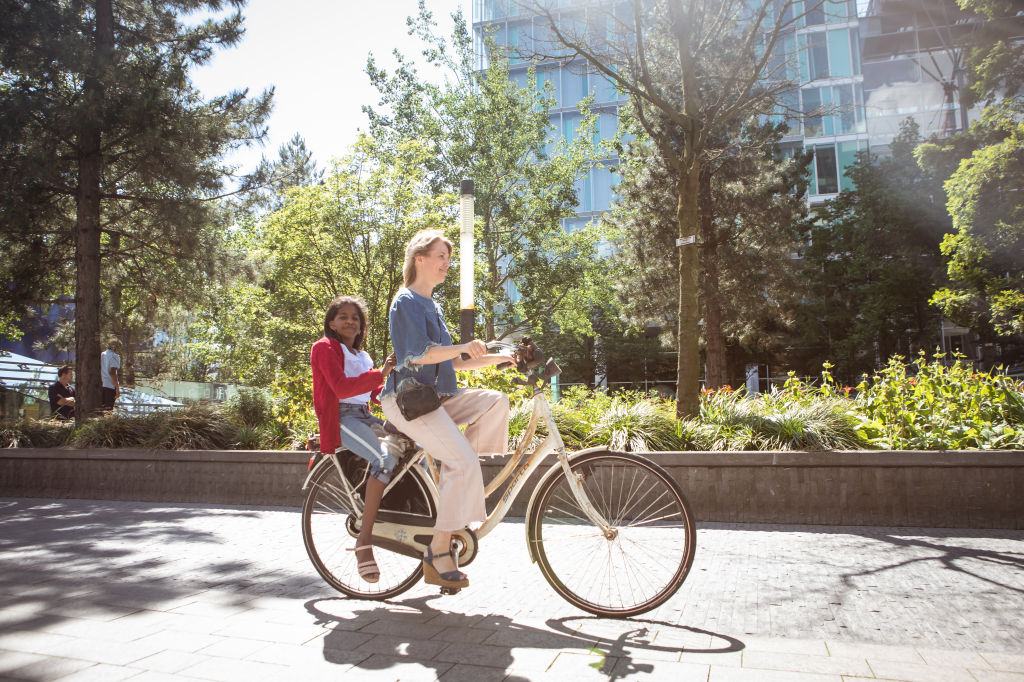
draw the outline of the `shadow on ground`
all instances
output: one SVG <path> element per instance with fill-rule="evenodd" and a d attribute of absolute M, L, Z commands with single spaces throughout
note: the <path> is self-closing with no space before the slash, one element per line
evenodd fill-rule
<path fill-rule="evenodd" d="M 441 676 L 453 664 L 467 664 L 514 672 L 505 682 L 527 682 L 528 678 L 514 673 L 517 668 L 528 667 L 543 659 L 543 652 L 549 652 L 551 661 L 559 653 L 586 655 L 593 661 L 587 665 L 612 681 L 655 672 L 651 657 L 671 659 L 685 649 L 688 653 L 727 654 L 744 650 L 744 644 L 739 639 L 700 629 L 640 618 L 612 621 L 591 617 L 575 617 L 546 620 L 545 627 L 532 626 L 501 615 L 467 615 L 436 610 L 428 602 L 438 598 L 432 596 L 402 601 L 398 604 L 367 605 L 365 609 L 353 608 L 353 600 L 342 598 L 310 600 L 304 604 L 317 624 L 330 630 L 323 640 L 324 661 L 341 665 L 354 664 L 357 671 L 385 671 L 398 665 L 415 665 Z M 478 642 L 447 647 L 437 660 L 427 660 L 437 655 L 430 646 L 440 642 L 397 634 L 388 637 L 386 647 L 374 650 L 377 655 L 362 658 L 352 650 L 351 634 L 377 620 L 391 621 L 399 616 L 407 616 L 410 631 L 422 623 L 432 624 L 435 618 L 443 620 L 444 627 L 491 632 Z M 655 632 L 664 640 L 689 644 L 660 644 L 653 642 Z M 636 661 L 633 655 L 642 650 L 642 660 Z"/>

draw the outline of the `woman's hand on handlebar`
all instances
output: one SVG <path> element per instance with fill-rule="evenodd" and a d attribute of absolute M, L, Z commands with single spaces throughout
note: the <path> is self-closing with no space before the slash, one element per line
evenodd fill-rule
<path fill-rule="evenodd" d="M 514 356 L 510 351 L 503 350 L 493 355 L 495 367 L 501 370 L 506 370 L 516 366 L 516 360 Z"/>
<path fill-rule="evenodd" d="M 478 359 L 488 354 L 488 350 L 486 344 L 479 340 L 475 339 L 467 343 L 462 345 L 461 350 L 464 355 L 469 355 L 469 359 Z"/>

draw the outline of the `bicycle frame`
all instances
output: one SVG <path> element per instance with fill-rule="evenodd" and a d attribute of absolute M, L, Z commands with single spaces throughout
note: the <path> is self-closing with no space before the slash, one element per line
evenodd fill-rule
<path fill-rule="evenodd" d="M 533 394 L 534 409 L 526 431 L 516 451 L 502 470 L 485 488 L 485 496 L 489 497 L 511 476 L 511 481 L 498 504 L 479 529 L 475 531 L 479 538 L 486 536 L 502 521 L 530 477 L 541 465 L 546 457 L 554 451 L 566 476 L 568 484 L 581 508 L 592 522 L 606 534 L 613 532 L 609 524 L 590 502 L 578 479 L 570 470 L 570 460 L 546 399 L 540 387 L 534 387 Z M 545 424 L 547 435 L 538 447 L 519 465 L 524 456 L 526 448 L 533 439 L 540 423 Z"/>

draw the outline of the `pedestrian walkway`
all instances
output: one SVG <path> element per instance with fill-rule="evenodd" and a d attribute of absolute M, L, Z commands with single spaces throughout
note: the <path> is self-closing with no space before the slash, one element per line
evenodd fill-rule
<path fill-rule="evenodd" d="M 910 681 L 1024 682 L 1024 532 L 707 524 L 700 526 L 696 559 L 690 577 L 676 596 L 653 613 L 627 621 L 602 620 L 581 613 L 555 595 L 526 556 L 524 524 L 508 521 L 481 542 L 481 556 L 468 569 L 474 586 L 448 598 L 421 584 L 390 604 L 348 600 L 329 589 L 316 574 L 304 553 L 296 509 L 80 501 L 0 499 L 0 679 L 75 682 L 87 680 L 149 682 L 304 680 L 490 682 L 618 680 L 786 681 L 803 682 L 878 679 Z"/>

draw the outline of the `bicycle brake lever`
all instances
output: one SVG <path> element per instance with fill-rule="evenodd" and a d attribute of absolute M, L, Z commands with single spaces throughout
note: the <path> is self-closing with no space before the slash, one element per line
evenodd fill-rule
<path fill-rule="evenodd" d="M 496 364 L 496 368 L 500 370 L 512 366 L 513 362 L 504 362 L 497 365 Z"/>
<path fill-rule="evenodd" d="M 471 356 L 467 353 L 461 353 L 461 359 L 465 361 L 471 359 Z"/>

